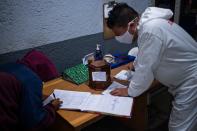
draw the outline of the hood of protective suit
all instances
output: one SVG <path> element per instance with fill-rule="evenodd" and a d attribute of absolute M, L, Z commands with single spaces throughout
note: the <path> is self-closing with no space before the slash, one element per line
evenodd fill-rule
<path fill-rule="evenodd" d="M 173 16 L 173 12 L 169 9 L 160 8 L 156 7 L 148 7 L 142 14 L 139 22 L 138 29 L 145 23 L 151 20 L 156 18 L 169 19 Z"/>

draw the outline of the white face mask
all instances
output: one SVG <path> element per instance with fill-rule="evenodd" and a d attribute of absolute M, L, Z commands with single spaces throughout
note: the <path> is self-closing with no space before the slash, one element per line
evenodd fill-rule
<path fill-rule="evenodd" d="M 132 20 L 132 21 L 128 23 L 128 29 L 127 30 L 123 35 L 119 36 L 115 36 L 115 39 L 121 43 L 130 44 L 132 43 L 133 39 L 133 35 L 129 33 L 129 30 L 130 24 L 134 22 L 137 17 L 136 18 Z"/>
<path fill-rule="evenodd" d="M 133 39 L 133 35 L 128 32 L 128 29 L 123 35 L 119 36 L 115 36 L 115 39 L 121 43 L 130 44 L 132 43 Z"/>

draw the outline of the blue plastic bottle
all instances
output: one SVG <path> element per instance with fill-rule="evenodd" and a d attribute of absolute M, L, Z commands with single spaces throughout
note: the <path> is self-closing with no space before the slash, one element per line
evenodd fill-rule
<path fill-rule="evenodd" d="M 103 55 L 100 47 L 102 45 L 98 44 L 97 44 L 94 56 L 95 61 L 98 60 L 102 60 L 103 59 Z"/>

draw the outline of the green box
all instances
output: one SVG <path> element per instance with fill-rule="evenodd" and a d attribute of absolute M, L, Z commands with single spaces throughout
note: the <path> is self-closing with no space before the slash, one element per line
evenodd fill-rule
<path fill-rule="evenodd" d="M 64 70 L 63 74 L 63 78 L 67 80 L 71 80 L 73 83 L 80 84 L 86 82 L 89 78 L 88 71 L 88 67 L 87 67 L 83 64 L 79 64 L 75 66 Z"/>

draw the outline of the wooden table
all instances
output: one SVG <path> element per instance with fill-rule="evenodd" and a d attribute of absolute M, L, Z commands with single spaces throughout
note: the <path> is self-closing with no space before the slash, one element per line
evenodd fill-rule
<path fill-rule="evenodd" d="M 50 127 L 50 130 L 66 131 L 79 130 L 91 124 L 92 123 L 97 121 L 104 117 L 105 115 L 76 111 L 63 110 L 59 110 L 58 112 L 57 110 L 57 119 L 53 126 Z M 121 118 L 115 117 L 117 118 L 122 122 L 128 126 L 138 131 L 143 131 L 148 128 L 147 127 L 147 91 L 140 96 L 135 98 L 134 100 L 134 104 L 132 113 L 132 117 L 130 119 L 126 118 Z M 50 95 L 53 91 L 55 89 L 62 89 L 76 91 L 88 91 L 94 93 L 101 93 L 101 91 L 96 91 L 88 87 L 88 84 L 86 83 L 80 85 L 76 85 L 70 82 L 66 81 L 61 78 L 60 78 L 44 83 L 43 92 L 44 95 Z M 112 77 L 123 69 L 127 69 L 128 65 L 129 64 L 113 69 L 111 73 Z M 122 83 L 126 83 L 124 82 L 122 81 Z"/>
<path fill-rule="evenodd" d="M 55 123 L 54 128 L 58 128 L 56 130 L 58 129 L 58 131 L 65 130 L 63 131 L 75 130 L 79 130 L 84 127 L 102 118 L 103 116 L 103 115 L 91 113 L 87 113 L 78 111 L 62 110 L 58 110 L 57 112 L 59 115 L 57 121 L 59 121 Z M 89 88 L 86 84 L 76 85 L 60 78 L 51 81 L 44 84 L 43 93 L 44 95 L 48 95 L 52 93 L 54 89 L 60 89 L 76 91 L 88 91 L 94 93 L 100 93 L 100 91 L 96 91 L 92 89 Z"/>

